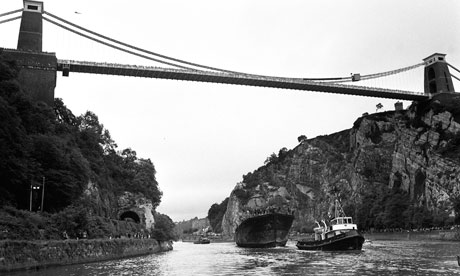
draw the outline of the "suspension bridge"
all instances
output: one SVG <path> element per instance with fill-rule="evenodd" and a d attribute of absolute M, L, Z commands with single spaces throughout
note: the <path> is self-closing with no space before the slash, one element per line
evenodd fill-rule
<path fill-rule="evenodd" d="M 366 75 L 354 74 L 344 77 L 316 78 L 292 78 L 260 75 L 234 71 L 199 64 L 167 56 L 131 45 L 103 35 L 80 26 L 44 10 L 43 2 L 25 0 L 24 8 L 0 14 L 0 24 L 21 19 L 17 49 L 0 48 L 0 54 L 15 59 L 21 70 L 19 78 L 24 87 L 36 98 L 51 104 L 54 98 L 54 89 L 56 85 L 56 72 L 61 71 L 64 76 L 68 76 L 72 73 L 83 73 L 126 76 L 217 83 L 312 91 L 403 100 L 418 101 L 428 99 L 432 94 L 442 92 L 454 92 L 452 78 L 459 79 L 450 73 L 448 67 L 460 73 L 457 68 L 447 63 L 443 54 L 436 53 L 426 58 L 422 62 L 409 66 L 379 73 Z M 80 61 L 64 59 L 57 59 L 55 54 L 42 52 L 42 38 L 43 20 L 67 31 L 108 47 L 151 61 L 161 64 L 161 66 L 130 65 L 104 62 Z M 399 74 L 413 70 L 425 66 L 424 85 L 424 91 L 413 91 L 358 85 L 362 81 L 381 78 Z"/>

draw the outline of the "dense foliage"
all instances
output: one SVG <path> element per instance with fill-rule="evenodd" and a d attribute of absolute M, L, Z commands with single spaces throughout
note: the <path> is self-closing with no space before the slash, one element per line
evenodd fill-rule
<path fill-rule="evenodd" d="M 0 188 L 0 206 L 8 205 L 21 209 L 30 209 L 30 185 L 40 186 L 45 180 L 44 211 L 57 212 L 68 206 L 81 196 L 89 181 L 96 182 L 103 191 L 114 193 L 125 191 L 141 193 L 153 202 L 155 208 L 160 202 L 162 194 L 155 178 L 156 170 L 150 159 L 139 159 L 134 150 L 128 149 L 117 151 L 117 145 L 112 139 L 109 132 L 99 121 L 97 115 L 89 111 L 77 117 L 66 107 L 61 99 L 56 99 L 54 109 L 41 102 L 34 102 L 22 91 L 16 79 L 18 72 L 13 63 L 0 58 L 0 129 L 0 178 L 2 182 Z M 37 209 L 41 205 L 34 202 L 32 209 Z"/>
<path fill-rule="evenodd" d="M 362 196 L 362 202 L 353 206 L 347 206 L 346 210 L 347 214 L 353 215 L 358 223 L 359 228 L 364 230 L 377 229 L 416 229 L 436 227 L 445 227 L 454 223 L 454 219 L 449 216 L 449 212 L 445 209 L 439 207 L 436 214 L 428 210 L 426 206 L 422 205 L 418 205 L 411 201 L 408 193 L 398 189 L 390 189 L 384 185 L 375 185 L 375 189 L 371 189 L 365 192 Z"/>
<path fill-rule="evenodd" d="M 0 55 L 0 156 L 0 231 L 5 238 L 21 238 L 25 239 L 46 238 L 62 238 L 63 231 L 70 237 L 75 237 L 84 232 L 90 237 L 106 237 L 141 232 L 140 225 L 118 220 L 115 208 L 117 197 L 127 191 L 136 194 L 141 194 L 152 202 L 154 208 L 159 205 L 162 195 L 155 177 L 156 171 L 150 159 L 138 158 L 136 152 L 131 149 L 117 150 L 117 145 L 110 135 L 109 131 L 100 123 L 97 115 L 90 111 L 76 117 L 65 105 L 61 99 L 55 99 L 54 106 L 50 107 L 44 103 L 31 100 L 29 96 L 22 91 L 17 79 L 19 71 L 14 62 L 6 60 Z M 165 235 L 169 238 L 170 224 L 164 217 L 160 216 L 160 227 L 165 229 Z M 91 187 L 97 189 L 96 199 L 85 196 L 84 191 Z M 43 211 L 37 214 L 24 210 Z"/>
<path fill-rule="evenodd" d="M 91 216 L 87 209 L 81 206 L 70 206 L 62 211 L 52 214 L 31 212 L 22 210 L 18 210 L 12 207 L 7 206 L 0 210 L 0 239 L 42 240 L 51 239 L 65 239 L 86 238 L 93 239 L 98 238 L 133 237 L 137 234 L 147 234 L 141 225 L 133 222 L 123 221 L 97 216 Z"/>
<path fill-rule="evenodd" d="M 225 213 L 227 209 L 227 206 L 229 198 L 228 196 L 226 199 L 219 204 L 216 203 L 212 205 L 208 211 L 208 219 L 214 233 L 222 233 L 222 220 Z"/>
<path fill-rule="evenodd" d="M 155 224 L 155 228 L 153 229 L 152 234 L 154 238 L 160 241 L 165 241 L 170 240 L 177 241 L 178 239 L 178 235 L 175 231 L 175 224 L 171 219 L 169 216 L 157 212 L 157 213 L 154 214 Z"/>

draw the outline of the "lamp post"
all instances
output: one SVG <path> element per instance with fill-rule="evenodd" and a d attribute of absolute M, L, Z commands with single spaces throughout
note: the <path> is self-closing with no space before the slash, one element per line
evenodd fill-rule
<path fill-rule="evenodd" d="M 29 203 L 30 207 L 29 210 L 31 213 L 32 209 L 32 191 L 33 187 L 32 185 L 32 181 L 31 179 L 30 188 L 30 205 Z"/>
<path fill-rule="evenodd" d="M 30 197 L 29 202 L 30 200 L 29 206 L 29 210 L 32 211 L 33 209 L 34 190 L 40 190 L 38 189 L 42 188 L 41 202 L 40 207 L 40 211 L 43 211 L 44 203 L 44 197 L 45 181 L 45 177 L 43 177 L 42 180 L 42 184 L 33 184 L 32 180 L 31 179 L 30 190 Z"/>
<path fill-rule="evenodd" d="M 43 177 L 42 188 L 42 194 L 41 203 L 41 207 L 40 211 L 43 212 L 44 201 L 44 197 L 45 183 L 45 177 Z"/>

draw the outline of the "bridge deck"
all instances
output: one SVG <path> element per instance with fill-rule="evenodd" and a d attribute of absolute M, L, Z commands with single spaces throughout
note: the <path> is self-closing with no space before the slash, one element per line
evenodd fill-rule
<path fill-rule="evenodd" d="M 197 71 L 156 67 L 107 63 L 101 63 L 81 61 L 65 60 L 58 60 L 58 71 L 63 71 L 65 67 L 71 72 L 100 74 L 155 78 L 192 81 L 218 83 L 265 87 L 271 87 L 285 89 L 303 90 L 334 93 L 340 94 L 355 95 L 383 98 L 387 98 L 403 100 L 424 100 L 429 97 L 421 93 L 416 93 L 408 91 L 397 90 L 351 85 L 324 83 L 293 78 L 286 78 L 238 74 L 233 74 L 205 71 Z"/>

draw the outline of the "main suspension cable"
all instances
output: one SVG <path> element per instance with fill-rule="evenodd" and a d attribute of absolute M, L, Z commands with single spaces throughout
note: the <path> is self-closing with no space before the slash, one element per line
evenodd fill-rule
<path fill-rule="evenodd" d="M 448 63 L 447 64 L 447 65 L 455 70 L 460 73 L 460 70 L 455 67 L 452 65 Z"/>
<path fill-rule="evenodd" d="M 7 19 L 0 21 L 0 24 L 16 20 L 21 18 L 23 16 L 19 16 L 15 17 Z"/>
<path fill-rule="evenodd" d="M 452 65 L 448 63 L 447 64 L 447 65 L 456 71 L 460 73 L 460 70 L 455 67 Z M 460 78 L 459 78 L 452 74 L 450 74 L 450 75 L 459 81 L 460 81 Z"/>
<path fill-rule="evenodd" d="M 100 40 L 96 38 L 87 35 L 72 29 L 65 26 L 45 17 L 43 17 L 43 19 L 64 29 L 84 37 L 112 48 L 134 55 L 147 59 L 157 62 L 176 67 L 189 70 L 198 71 L 198 70 L 191 68 L 171 63 L 157 59 L 140 54 L 114 45 Z"/>
<path fill-rule="evenodd" d="M 344 80 L 351 81 L 351 77 L 336 77 L 332 78 L 303 78 L 303 80 L 316 81 L 335 81 Z"/>
<path fill-rule="evenodd" d="M 238 74 L 251 75 L 249 74 L 227 70 L 203 65 L 182 60 L 174 58 L 153 52 L 137 47 L 131 45 L 111 38 L 82 27 L 59 17 L 48 12 L 44 11 L 44 14 L 48 15 L 65 23 L 79 29 L 107 40 L 124 46 L 138 51 L 152 55 L 169 60 L 185 64 L 210 70 L 217 71 L 234 74 Z M 187 68 L 186 66 L 181 68 Z"/>
<path fill-rule="evenodd" d="M 8 12 L 0 14 L 0 17 L 16 13 L 17 12 L 23 11 L 22 7 L 21 9 L 19 9 Z"/>
<path fill-rule="evenodd" d="M 377 78 L 384 77 L 400 73 L 414 69 L 426 64 L 423 62 L 411 66 L 405 67 L 398 69 L 377 73 L 365 75 L 361 75 L 359 80 L 368 80 Z M 340 83 L 353 81 L 353 77 L 350 77 L 346 78 L 342 78 L 337 81 L 332 81 L 329 83 Z"/>
<path fill-rule="evenodd" d="M 451 76 L 458 80 L 459 82 L 460 80 L 460 78 L 456 77 L 455 75 L 451 74 Z"/>
<path fill-rule="evenodd" d="M 100 34 L 75 24 L 43 10 L 43 13 L 64 23 L 88 33 L 116 44 L 147 54 L 179 63 L 201 68 L 224 73 L 260 77 L 269 77 L 271 76 L 252 74 L 228 70 L 218 68 L 194 63 L 160 54 L 143 49 L 114 39 Z M 332 83 L 341 83 L 362 80 L 367 80 L 396 74 L 413 69 L 425 64 L 426 63 L 420 63 L 418 64 L 398 69 L 384 72 L 360 76 L 356 80 L 354 76 L 329 78 L 291 78 L 294 79 L 298 79 L 308 81 L 312 81 Z M 201 70 L 165 61 L 134 52 L 85 34 L 74 29 L 70 28 L 48 18 L 42 17 L 47 21 L 69 31 L 94 41 L 115 49 L 143 58 L 168 65 L 188 70 L 199 71 Z M 15 12 L 22 11 L 22 9 L 3 14 L 3 15 L 10 14 Z M 13 18 L 5 21 L 5 22 L 17 19 L 18 18 Z M 450 66 L 458 71 L 454 66 L 448 65 Z M 4 23 L 1 20 L 0 23 Z"/>
<path fill-rule="evenodd" d="M 398 69 L 384 72 L 366 75 L 361 76 L 361 79 L 369 79 L 378 78 L 380 77 L 392 75 L 407 71 L 417 68 L 425 64 L 426 63 L 422 62 L 411 66 L 405 67 Z"/>

